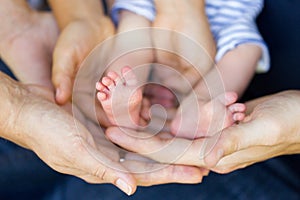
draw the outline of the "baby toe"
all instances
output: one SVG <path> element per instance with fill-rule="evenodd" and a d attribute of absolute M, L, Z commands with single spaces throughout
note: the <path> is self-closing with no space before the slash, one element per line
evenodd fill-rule
<path fill-rule="evenodd" d="M 121 83 L 121 79 L 119 75 L 120 74 L 118 74 L 114 71 L 110 71 L 107 73 L 107 77 L 109 77 L 112 81 L 113 79 L 114 85 L 119 85 L 117 84 Z"/>
<path fill-rule="evenodd" d="M 122 75 L 125 81 L 126 85 L 133 86 L 135 86 L 137 84 L 137 80 L 136 76 L 133 71 L 131 67 L 127 66 L 124 66 L 126 67 L 123 67 L 121 71 L 122 73 Z"/>
<path fill-rule="evenodd" d="M 97 97 L 100 102 L 103 101 L 104 101 L 108 98 L 108 94 L 107 94 L 104 92 L 98 92 L 97 95 Z"/>
<path fill-rule="evenodd" d="M 243 113 L 234 113 L 233 116 L 233 120 L 236 121 L 243 121 L 245 118 L 245 114 Z"/>
<path fill-rule="evenodd" d="M 246 111 L 246 107 L 245 104 L 240 103 L 236 103 L 234 104 L 229 106 L 228 108 L 230 111 L 230 112 L 234 113 L 241 112 L 245 112 Z"/>
<path fill-rule="evenodd" d="M 105 77 L 107 76 L 103 77 L 101 83 L 110 90 L 114 88 L 112 87 L 115 87 L 115 84 L 113 80 L 109 77 Z"/>
<path fill-rule="evenodd" d="M 219 96 L 218 95 L 218 99 L 226 106 L 228 106 L 236 102 L 238 98 L 237 94 L 234 92 L 227 92 L 223 94 Z"/>

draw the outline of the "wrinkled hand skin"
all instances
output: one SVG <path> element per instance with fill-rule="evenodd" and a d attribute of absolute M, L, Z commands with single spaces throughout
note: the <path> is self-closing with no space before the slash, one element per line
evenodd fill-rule
<path fill-rule="evenodd" d="M 52 80 L 54 85 L 56 89 L 56 99 L 57 103 L 62 104 L 66 103 L 70 98 L 72 93 L 73 85 L 75 77 L 80 65 L 93 48 L 107 38 L 113 35 L 115 30 L 111 20 L 105 17 L 95 21 L 96 22 L 85 20 L 75 20 L 71 22 L 62 30 L 54 50 L 53 59 Z"/>
<path fill-rule="evenodd" d="M 0 16 L 4 19 L 1 23 L 0 40 L 0 52 L 1 58 L 10 68 L 19 81 L 28 84 L 36 84 L 53 89 L 51 81 L 51 74 L 52 54 L 58 35 L 58 28 L 53 15 L 49 12 L 38 12 L 33 10 L 21 2 L 11 1 L 12 10 L 10 12 L 10 7 L 4 2 L 2 9 L 8 8 L 5 10 L 0 9 Z"/>
<path fill-rule="evenodd" d="M 279 93 L 264 97 L 248 102 L 247 105 L 249 114 L 246 118 L 245 121 L 238 125 L 227 129 L 223 131 L 219 140 L 211 154 L 209 160 L 214 164 L 216 160 L 213 158 L 217 152 L 223 152 L 221 159 L 213 169 L 215 171 L 221 173 L 228 173 L 237 169 L 243 168 L 255 163 L 259 162 L 278 156 L 283 155 L 296 154 L 300 153 L 300 129 L 299 125 L 300 109 L 300 91 L 286 91 Z"/>
<path fill-rule="evenodd" d="M 2 137 L 24 147 L 34 151 L 44 162 L 55 170 L 59 172 L 76 176 L 90 183 L 112 183 L 129 195 L 134 193 L 137 185 L 147 186 L 152 185 L 174 182 L 187 183 L 196 183 L 201 182 L 203 176 L 207 175 L 207 172 L 194 167 L 176 165 L 165 165 L 157 163 L 137 155 L 132 156 L 127 153 L 123 154 L 128 158 L 124 162 L 120 163 L 120 152 L 124 151 L 117 147 L 107 140 L 100 128 L 81 114 L 77 108 L 73 106 L 73 112 L 76 112 L 80 122 L 75 119 L 68 113 L 54 103 L 54 97 L 52 91 L 44 87 L 32 85 L 25 85 L 14 81 L 2 73 L 0 74 L 1 98 L 0 107 L 2 111 L 0 115 L 0 133 Z M 120 186 L 118 180 L 122 179 L 129 187 Z M 11 113 L 8 117 L 6 113 Z M 135 174 L 137 171 L 142 173 Z"/>
<path fill-rule="evenodd" d="M 251 101 L 247 103 L 248 111 L 248 115 L 244 121 L 237 125 L 232 126 L 210 137 L 191 140 L 181 138 L 154 136 L 148 133 L 129 130 L 127 134 L 114 127 L 108 129 L 106 132 L 107 137 L 115 143 L 130 151 L 145 155 L 150 158 L 159 162 L 204 167 L 219 173 L 228 173 L 238 169 L 243 168 L 255 163 L 260 162 L 278 156 L 283 155 L 296 154 L 300 153 L 300 129 L 299 125 L 300 113 L 300 91 L 287 91 Z"/>

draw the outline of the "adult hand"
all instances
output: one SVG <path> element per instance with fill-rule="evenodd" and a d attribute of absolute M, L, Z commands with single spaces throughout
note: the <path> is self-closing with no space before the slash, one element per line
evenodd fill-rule
<path fill-rule="evenodd" d="M 278 156 L 283 155 L 296 154 L 300 153 L 300 136 L 299 132 L 300 102 L 300 91 L 286 91 L 261 98 L 247 103 L 248 110 L 251 112 L 247 117 L 244 122 L 236 126 L 230 127 L 222 132 L 221 136 L 209 157 L 208 156 L 208 161 L 212 163 L 216 163 L 215 155 L 219 152 L 223 152 L 222 158 L 213 169 L 215 171 L 221 173 L 228 173 L 237 169 L 243 168 L 253 164 L 259 162 Z"/>
<path fill-rule="evenodd" d="M 53 53 L 53 59 L 52 80 L 56 90 L 56 101 L 60 104 L 65 104 L 70 99 L 72 92 L 74 80 L 81 63 L 94 47 L 107 38 L 114 34 L 114 25 L 108 17 L 104 15 L 101 2 L 97 0 L 86 2 L 78 0 L 67 0 L 62 2 L 57 0 L 49 0 L 50 5 L 58 22 L 61 32 Z"/>
<path fill-rule="evenodd" d="M 141 86 L 146 83 L 150 69 L 149 63 L 153 63 L 153 52 L 151 48 L 152 46 L 150 38 L 150 29 L 144 28 L 150 26 L 150 22 L 146 19 L 138 15 L 125 10 L 119 12 L 119 22 L 117 32 L 115 36 L 108 39 L 96 48 L 94 50 L 86 59 L 81 68 L 77 74 L 74 88 L 73 101 L 84 114 L 93 121 L 98 122 L 104 127 L 107 127 L 111 125 L 104 112 L 98 100 L 95 101 L 95 91 L 96 93 L 95 85 L 105 73 L 106 70 L 112 70 L 119 73 L 124 66 L 131 66 L 138 77 L 139 83 Z M 93 117 L 96 113 L 97 118 Z"/>
<path fill-rule="evenodd" d="M 39 96 L 47 93 L 47 91 L 39 92 L 39 95 L 32 93 L 32 90 L 20 84 L 1 74 L 1 108 L 2 112 L 0 119 L 1 137 L 9 140 L 24 147 L 34 151 L 41 159 L 56 171 L 76 176 L 93 183 L 113 183 L 129 195 L 135 191 L 136 184 L 133 176 L 127 173 L 127 170 L 118 163 L 114 162 L 100 151 L 97 147 L 95 141 L 89 131 L 69 114 L 63 110 L 54 103 Z M 110 165 L 103 164 L 108 162 Z"/>
<path fill-rule="evenodd" d="M 171 86 L 171 88 L 183 93 L 187 93 L 198 80 L 207 73 L 210 68 L 213 67 L 215 54 L 215 46 L 214 42 L 205 13 L 205 2 L 197 0 L 179 1 L 181 0 L 155 0 L 157 15 L 153 23 L 153 27 L 160 29 L 154 29 L 152 35 L 156 52 L 156 62 L 170 67 L 175 69 L 179 73 L 175 73 L 166 75 L 161 66 L 155 67 L 155 76 L 161 81 L 164 86 Z M 183 84 L 182 77 L 188 80 L 189 84 Z"/>
<path fill-rule="evenodd" d="M 220 173 L 227 173 L 246 166 L 281 155 L 300 153 L 299 145 L 300 141 L 298 122 L 300 110 L 300 91 L 288 91 L 255 100 L 248 103 L 248 108 L 250 112 L 245 121 L 237 125 L 228 128 L 208 138 L 202 138 L 191 141 L 180 138 L 162 138 L 158 136 L 151 136 L 151 134 L 140 132 L 133 132 L 129 134 L 125 134 L 117 128 L 111 128 L 107 130 L 107 136 L 115 143 L 131 151 L 139 153 L 158 161 L 165 163 L 170 163 L 192 165 L 209 168 Z"/>
<path fill-rule="evenodd" d="M 208 170 L 192 167 L 180 165 L 170 165 L 158 163 L 152 160 L 147 158 L 140 155 L 125 151 L 112 143 L 104 136 L 103 132 L 99 132 L 99 127 L 92 122 L 88 119 L 85 119 L 85 123 L 87 127 L 93 135 L 95 141 L 97 145 L 99 150 L 107 157 L 116 162 L 121 162 L 122 166 L 126 168 L 128 173 L 132 173 L 135 178 L 137 186 L 148 186 L 161 184 L 172 183 L 198 183 L 202 181 L 202 177 L 208 175 Z"/>
<path fill-rule="evenodd" d="M 0 128 L 1 137 L 2 137 L 34 151 L 40 158 L 56 171 L 76 176 L 92 183 L 112 183 L 129 195 L 134 193 L 137 184 L 142 185 L 150 185 L 171 182 L 180 182 L 193 183 L 200 182 L 203 176 L 206 172 L 193 167 L 177 166 L 165 166 L 137 156 L 133 156 L 124 162 L 120 163 L 120 156 L 123 151 L 115 146 L 105 139 L 104 135 L 100 133 L 93 123 L 89 121 L 84 121 L 84 117 L 80 118 L 83 122 L 88 122 L 87 124 L 93 135 L 80 123 L 54 103 L 50 101 L 52 93 L 48 90 L 40 87 L 26 86 L 19 83 L 15 82 L 5 75 L 0 74 L 1 92 L 1 103 Z M 130 172 L 143 172 L 134 176 Z M 75 107 L 73 111 L 78 113 Z M 10 113 L 9 117 L 5 113 Z"/>
<path fill-rule="evenodd" d="M 56 99 L 58 103 L 63 104 L 71 97 L 73 86 L 74 81 L 75 77 L 80 65 L 84 59 L 93 48 L 102 41 L 113 34 L 114 30 L 112 22 L 107 18 L 105 17 L 100 19 L 100 21 L 96 23 L 90 21 L 80 20 L 73 21 L 64 28 L 61 33 L 55 48 L 53 58 L 53 69 L 52 78 L 55 88 L 57 89 L 56 94 Z"/>
<path fill-rule="evenodd" d="M 52 54 L 58 35 L 58 28 L 54 18 L 49 12 L 38 12 L 30 9 L 25 1 L 9 0 L 2 0 L 1 3 L 0 14 L 1 20 L 0 43 L 0 52 L 1 58 L 10 68 L 19 81 L 28 84 L 36 84 L 53 89 L 51 81 L 51 72 Z"/>
<path fill-rule="evenodd" d="M 109 141 L 105 139 L 102 133 L 99 133 L 99 127 L 95 127 L 95 122 L 99 122 L 103 127 L 111 125 L 105 117 L 105 114 L 95 99 L 95 84 L 104 72 L 104 68 L 99 70 L 99 66 L 107 66 L 110 62 L 110 57 L 109 56 L 116 42 L 112 39 L 107 41 L 93 51 L 85 61 L 79 71 L 75 82 L 72 102 L 74 106 L 78 107 L 80 111 L 74 113 L 76 118 L 82 118 L 81 111 L 84 113 L 84 117 L 83 124 L 85 124 L 94 136 L 96 143 L 101 151 L 107 153 L 107 157 L 111 158 L 118 162 L 120 158 L 121 153 L 126 160 L 122 163 L 128 170 L 134 174 L 138 185 L 145 185 L 143 186 L 158 184 L 173 182 L 194 183 L 201 181 L 203 175 L 207 175 L 207 171 L 192 167 L 192 168 L 185 166 L 170 166 L 156 163 L 152 160 L 146 159 L 136 154 L 125 153 L 124 150 L 117 148 Z"/>

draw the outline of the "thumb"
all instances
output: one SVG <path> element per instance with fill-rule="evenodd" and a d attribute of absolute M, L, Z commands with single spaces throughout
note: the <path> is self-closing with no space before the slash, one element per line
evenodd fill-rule
<path fill-rule="evenodd" d="M 227 128 L 208 139 L 205 149 L 205 156 L 204 160 L 207 166 L 213 167 L 224 157 L 245 149 L 249 148 L 254 146 L 263 145 L 264 141 L 268 134 L 266 128 L 263 128 L 265 124 L 261 124 L 259 120 L 255 120 L 251 121 L 237 125 Z"/>
<path fill-rule="evenodd" d="M 110 183 L 114 185 L 128 195 L 132 195 L 135 192 L 136 188 L 136 183 L 135 179 L 132 174 L 129 173 L 127 169 L 124 168 L 121 164 L 110 159 L 100 152 L 95 149 L 91 147 L 92 148 L 88 148 L 88 155 L 86 155 L 85 160 L 85 161 L 82 160 L 78 162 L 80 162 L 83 170 L 94 177 L 100 181 L 93 181 L 91 182 L 98 183 Z"/>
<path fill-rule="evenodd" d="M 76 53 L 75 51 L 71 49 L 61 48 L 58 43 L 57 49 L 55 48 L 53 56 L 53 57 L 52 80 L 56 91 L 55 94 L 55 98 L 58 104 L 65 104 L 70 98 L 72 93 L 74 80 L 75 77 L 78 69 L 78 62 L 76 58 Z"/>

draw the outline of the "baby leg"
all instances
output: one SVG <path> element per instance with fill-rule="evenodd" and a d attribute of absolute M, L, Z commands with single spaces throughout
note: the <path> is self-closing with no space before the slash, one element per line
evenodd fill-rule
<path fill-rule="evenodd" d="M 136 77 L 134 73 L 130 67 L 126 66 L 121 69 L 121 76 L 113 71 L 109 71 L 106 76 L 102 78 L 103 79 L 96 84 L 96 89 L 98 90 L 97 97 L 103 108 L 107 116 L 111 123 L 118 126 L 131 128 L 135 129 L 139 126 L 141 105 L 142 103 L 142 89 L 138 87 L 138 82 Z"/>
<path fill-rule="evenodd" d="M 238 96 L 233 92 L 227 92 L 223 94 L 218 96 L 210 101 L 197 100 L 193 95 L 189 95 L 186 99 L 184 99 L 174 119 L 171 124 L 171 132 L 175 135 L 179 137 L 189 138 L 191 139 L 205 136 L 213 134 L 225 128 L 230 126 L 236 122 L 244 119 L 245 115 L 244 113 L 246 109 L 245 105 L 240 103 L 236 103 Z"/>

